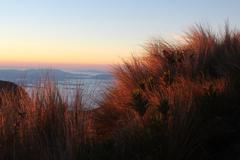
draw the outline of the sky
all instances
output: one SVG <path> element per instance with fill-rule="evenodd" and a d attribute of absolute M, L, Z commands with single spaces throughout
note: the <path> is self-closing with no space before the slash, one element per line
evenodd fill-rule
<path fill-rule="evenodd" d="M 83 65 L 102 65 L 120 63 L 122 58 L 126 58 L 143 53 L 143 46 L 152 39 L 164 38 L 177 40 L 187 29 L 197 23 L 210 24 L 213 28 L 218 29 L 227 21 L 234 27 L 239 28 L 240 24 L 240 12 L 239 8 L 240 4 L 240 0 L 155 0 L 20 0 L 0 0 L 0 66 L 68 66 L 77 67 Z"/>

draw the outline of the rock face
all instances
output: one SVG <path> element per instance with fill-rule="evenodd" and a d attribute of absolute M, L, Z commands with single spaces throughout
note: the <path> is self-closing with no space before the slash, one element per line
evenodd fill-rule
<path fill-rule="evenodd" d="M 6 81 L 0 81 L 0 115 L 11 116 L 21 118 L 19 117 L 23 118 L 27 116 L 27 113 L 31 112 L 33 109 L 32 101 L 27 93 L 24 88 L 21 87 L 14 83 Z"/>

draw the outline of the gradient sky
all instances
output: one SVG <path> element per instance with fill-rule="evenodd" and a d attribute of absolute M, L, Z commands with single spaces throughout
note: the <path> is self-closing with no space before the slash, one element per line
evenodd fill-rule
<path fill-rule="evenodd" d="M 107 64 L 118 63 L 123 58 L 142 52 L 142 45 L 154 38 L 165 37 L 170 38 L 176 38 L 189 28 L 196 23 L 209 23 L 215 28 L 219 28 L 227 20 L 230 22 L 231 26 L 239 28 L 240 24 L 240 1 L 238 0 L 132 0 L 20 0 L 0 0 L 0 65 L 46 65 L 65 65 L 92 64 Z"/>

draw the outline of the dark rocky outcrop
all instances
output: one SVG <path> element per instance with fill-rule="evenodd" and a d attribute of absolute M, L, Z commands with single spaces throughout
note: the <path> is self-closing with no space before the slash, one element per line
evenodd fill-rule
<path fill-rule="evenodd" d="M 33 104 L 28 94 L 23 87 L 20 86 L 12 82 L 6 81 L 0 81 L 0 116 L 7 117 L 7 119 L 12 118 L 10 119 L 15 119 L 14 122 L 17 119 L 23 119 L 27 117 L 29 113 L 33 111 Z"/>

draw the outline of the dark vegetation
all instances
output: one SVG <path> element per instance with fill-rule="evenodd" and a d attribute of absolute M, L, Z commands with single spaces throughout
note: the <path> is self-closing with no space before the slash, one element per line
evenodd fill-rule
<path fill-rule="evenodd" d="M 133 58 L 122 65 L 114 67 L 113 72 L 116 80 L 114 85 L 106 91 L 98 109 L 87 111 L 83 109 L 81 88 L 76 90 L 76 96 L 71 104 L 67 103 L 67 97 L 62 97 L 53 82 L 44 83 L 43 87 L 35 91 L 32 96 L 32 103 L 25 109 L 22 118 L 16 110 L 16 105 L 11 96 L 1 95 L 1 99 L 7 99 L 0 108 L 0 159 L 6 160 L 10 159 L 59 160 L 77 159 L 102 160 L 112 159 L 117 160 L 150 160 L 154 159 L 173 160 L 201 160 L 208 159 L 229 160 L 240 159 L 240 31 L 231 30 L 226 26 L 224 31 L 220 33 L 214 33 L 209 29 L 198 26 L 190 30 L 185 37 L 185 42 L 178 45 L 173 45 L 163 41 L 156 41 L 148 45 L 146 54 L 139 58 Z"/>

